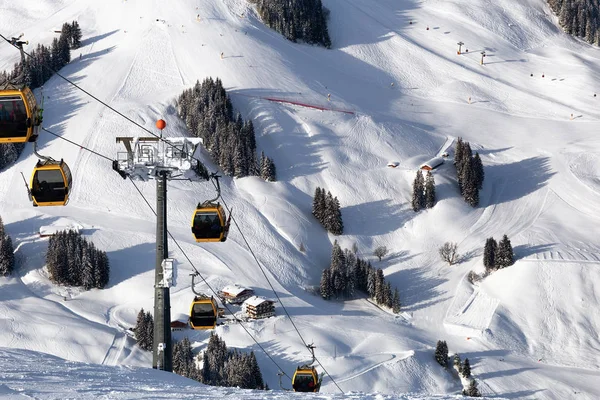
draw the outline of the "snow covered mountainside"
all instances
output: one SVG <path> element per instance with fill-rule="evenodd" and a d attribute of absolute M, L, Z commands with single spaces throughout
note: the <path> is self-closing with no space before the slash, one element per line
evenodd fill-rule
<path fill-rule="evenodd" d="M 6 37 L 24 33 L 30 49 L 38 43 L 49 45 L 64 22 L 78 21 L 83 31 L 83 42 L 61 74 L 150 130 L 159 117 L 167 121 L 166 136 L 183 136 L 185 131 L 175 112 L 175 96 L 208 76 L 221 78 L 237 111 L 256 125 L 257 147 L 276 161 L 278 182 L 268 183 L 256 177 L 222 178 L 222 194 L 238 223 L 225 243 L 195 244 L 188 226 L 196 203 L 214 197 L 212 184 L 179 181 L 169 182 L 168 229 L 213 288 L 236 282 L 254 288 L 258 296 L 275 297 L 244 242 L 246 238 L 305 340 L 316 344 L 316 355 L 343 392 L 386 393 L 459 394 L 461 381 L 434 362 L 433 347 L 440 338 L 469 361 L 483 395 L 496 398 L 591 399 L 600 398 L 600 298 L 596 282 L 600 282 L 600 117 L 599 106 L 600 51 L 561 32 L 545 1 L 423 0 L 322 0 L 330 11 L 331 50 L 290 42 L 261 24 L 250 4 L 243 0 L 42 0 L 19 2 L 0 0 L 0 32 Z M 151 366 L 151 355 L 135 346 L 129 332 L 140 309 L 153 310 L 155 216 L 132 185 L 113 172 L 109 162 L 70 143 L 42 132 L 37 144 L 41 153 L 66 160 L 74 175 L 73 191 L 67 207 L 31 208 L 20 173 L 29 175 L 37 159 L 30 144 L 14 165 L 0 172 L 0 214 L 14 243 L 18 267 L 11 277 L 0 278 L 0 370 L 18 371 L 15 359 L 38 364 L 60 363 L 41 352 L 73 362 L 119 366 L 121 371 Z M 44 85 L 44 127 L 112 159 L 125 149 L 114 138 L 148 134 L 56 76 Z M 404 316 L 391 315 L 363 299 L 327 302 L 311 292 L 329 261 L 334 238 L 346 249 L 357 243 L 359 256 L 382 268 L 387 281 L 399 288 Z M 111 275 L 107 289 L 87 291 L 52 285 L 43 266 L 47 240 L 37 235 L 41 226 L 74 225 L 110 257 Z M 278 305 L 277 316 L 245 325 L 278 364 L 274 365 L 239 325 L 227 324 L 215 329 L 230 347 L 255 350 L 265 380 L 274 391 L 270 396 L 295 396 L 278 391 L 278 368 L 290 373 L 311 357 Z M 416 213 L 410 208 L 411 184 L 420 163 L 442 153 L 456 137 L 463 137 L 481 155 L 486 172 L 479 208 L 469 207 L 461 198 L 451 160 L 434 171 L 438 201 L 434 208 Z M 483 271 L 482 252 L 486 237 L 510 237 L 518 261 L 473 287 L 465 278 L 469 270 Z M 311 214 L 312 198 L 317 185 L 332 192 L 341 202 L 345 234 L 336 238 L 326 233 Z M 194 269 L 171 241 L 169 254 L 178 261 L 171 294 L 172 316 L 187 314 L 192 297 L 190 273 Z M 146 370 L 129 386 L 123 378 L 118 385 L 130 393 L 119 398 L 156 398 L 144 391 L 164 373 Z M 439 259 L 438 248 L 446 241 L 457 242 L 462 262 L 450 267 Z M 210 333 L 188 330 L 174 334 L 178 340 L 187 334 L 198 352 L 205 347 Z M 0 69 L 10 69 L 20 56 L 6 43 L 0 45 Z M 194 382 L 169 376 L 169 391 L 185 393 Z M 0 388 L 13 397 L 25 378 L 14 377 Z M 155 182 L 137 183 L 145 197 L 154 205 Z M 265 100 L 271 98 L 349 112 L 328 111 Z M 331 397 L 340 390 L 327 376 L 321 391 Z M 382 244 L 391 252 L 379 263 L 371 252 Z M 263 398 L 264 392 L 235 392 L 239 398 Z M 91 375 L 107 376 L 106 367 L 89 365 Z M 398 168 L 386 168 L 388 161 L 398 161 Z M 222 395 L 234 389 L 213 389 Z M 203 154 L 212 171 L 217 167 Z M 466 43 L 458 56 L 458 41 Z M 102 393 L 90 387 L 92 397 Z"/>

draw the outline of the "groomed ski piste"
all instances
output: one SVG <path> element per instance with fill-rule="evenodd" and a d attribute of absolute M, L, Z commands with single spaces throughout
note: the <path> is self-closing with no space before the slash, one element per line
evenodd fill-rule
<path fill-rule="evenodd" d="M 182 91 L 209 76 L 221 78 L 237 111 L 255 123 L 258 149 L 275 161 L 278 181 L 272 184 L 255 177 L 221 179 L 222 193 L 244 235 L 303 337 L 317 346 L 316 356 L 349 398 L 415 398 L 452 398 L 462 390 L 460 379 L 434 362 L 433 351 L 437 340 L 447 340 L 449 350 L 471 360 L 472 372 L 484 397 L 516 399 L 596 399 L 600 397 L 600 304 L 596 282 L 600 282 L 600 142 L 599 133 L 600 50 L 562 33 L 544 1 L 322 0 L 330 12 L 331 50 L 290 42 L 262 24 L 251 4 L 242 0 L 104 0 L 43 0 L 20 2 L 0 0 L 0 32 L 7 37 L 24 33 L 30 51 L 38 43 L 50 45 L 56 28 L 77 19 L 83 31 L 82 48 L 72 51 L 72 62 L 59 72 L 149 130 L 160 117 L 167 122 L 166 136 L 186 136 L 184 125 L 176 116 L 175 99 Z M 37 159 L 30 144 L 15 164 L 0 172 L 0 213 L 15 246 L 18 267 L 11 277 L 0 279 L 0 341 L 3 378 L 0 394 L 16 398 L 38 381 L 33 397 L 122 398 L 194 398 L 229 395 L 239 398 L 279 398 L 299 396 L 279 390 L 277 368 L 239 325 L 227 324 L 215 329 L 231 348 L 254 350 L 270 393 L 221 388 L 208 389 L 191 380 L 151 370 L 151 354 L 138 349 L 129 331 L 140 308 L 152 311 L 155 255 L 155 217 L 131 183 L 116 175 L 108 161 L 42 131 L 38 151 L 67 161 L 74 175 L 73 192 L 67 207 L 31 207 L 20 173 L 28 177 Z M 225 243 L 196 244 L 188 227 L 196 203 L 215 196 L 210 183 L 174 181 L 168 184 L 168 229 L 214 289 L 236 282 L 254 289 L 258 295 L 275 298 L 236 226 Z M 44 85 L 44 127 L 69 140 L 115 159 L 124 149 L 114 137 L 148 134 L 56 76 Z M 360 298 L 350 301 L 326 301 L 311 292 L 329 261 L 334 238 L 346 249 L 357 243 L 359 256 L 370 260 L 400 292 L 404 316 L 396 316 Z M 48 239 L 39 236 L 41 227 L 73 226 L 109 256 L 111 274 L 107 289 L 86 291 L 50 283 L 43 265 Z M 419 164 L 436 156 L 459 136 L 481 155 L 486 172 L 479 208 L 469 207 L 460 196 L 451 159 L 434 171 L 438 201 L 433 209 L 414 213 L 410 207 L 412 181 Z M 248 329 L 287 374 L 311 357 L 278 303 L 275 317 L 246 324 Z M 482 251 L 486 237 L 500 238 L 507 233 L 515 250 L 516 263 L 473 286 L 465 279 L 469 271 L 483 272 Z M 316 186 L 332 192 L 341 202 L 345 235 L 335 237 L 326 233 L 310 213 Z M 171 315 L 187 314 L 191 300 L 191 266 L 171 241 L 170 256 L 176 259 L 176 272 L 171 290 Z M 450 267 L 440 260 L 437 249 L 446 241 L 458 242 L 461 262 Z M 205 348 L 210 332 L 175 332 L 176 340 L 188 335 L 197 352 Z M 0 46 L 0 69 L 11 69 L 19 53 L 6 43 Z M 319 396 L 342 398 L 337 386 L 326 376 Z M 142 193 L 154 206 L 155 182 L 139 182 Z M 391 252 L 380 263 L 371 253 L 382 244 Z M 106 379 L 85 391 L 85 374 Z M 203 159 L 212 171 L 218 169 L 203 151 Z M 50 385 L 45 373 L 55 374 L 59 383 Z M 470 51 L 457 55 L 459 40 Z M 400 162 L 397 168 L 385 167 L 391 159 Z M 486 52 L 485 65 L 480 65 L 481 50 Z"/>

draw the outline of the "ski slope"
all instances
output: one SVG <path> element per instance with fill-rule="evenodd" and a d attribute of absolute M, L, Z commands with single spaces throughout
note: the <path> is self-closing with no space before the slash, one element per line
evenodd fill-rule
<path fill-rule="evenodd" d="M 233 210 L 237 225 L 225 243 L 196 244 L 188 227 L 196 203 L 215 196 L 212 184 L 178 181 L 169 182 L 168 228 L 194 265 L 170 242 L 170 256 L 176 259 L 176 274 L 171 292 L 171 315 L 187 314 L 192 296 L 190 274 L 196 267 L 215 290 L 235 282 L 254 288 L 258 295 L 274 298 L 266 274 L 306 341 L 316 343 L 318 359 L 345 392 L 456 395 L 462 388 L 460 380 L 434 363 L 433 348 L 438 339 L 446 340 L 450 350 L 469 358 L 482 394 L 496 398 L 593 399 L 600 397 L 598 289 L 600 180 L 599 100 L 600 52 L 562 33 L 543 0 L 507 1 L 326 0 L 333 50 L 292 43 L 263 25 L 251 5 L 243 0 L 187 0 L 169 3 L 156 0 L 67 0 L 18 3 L 0 0 L 0 31 L 5 36 L 24 34 L 27 41 L 49 45 L 63 23 L 77 20 L 83 31 L 82 48 L 72 51 L 72 62 L 59 72 L 138 123 L 153 131 L 156 118 L 166 119 L 165 136 L 185 136 L 185 129 L 175 112 L 175 99 L 182 91 L 208 76 L 221 78 L 237 111 L 254 122 L 258 148 L 276 162 L 278 181 L 272 184 L 255 177 L 221 179 L 223 198 Z M 15 245 L 18 267 L 12 277 L 0 278 L 0 346 L 35 360 L 37 351 L 74 362 L 149 368 L 152 355 L 137 348 L 127 329 L 134 325 L 138 309 L 153 310 L 155 216 L 133 186 L 114 172 L 109 161 L 43 132 L 38 142 L 40 153 L 66 160 L 74 175 L 73 191 L 67 207 L 34 209 L 28 202 L 20 172 L 28 176 L 36 160 L 30 145 L 14 165 L 0 172 L 0 214 Z M 147 136 L 143 131 L 55 75 L 36 95 L 44 98 L 44 127 L 65 138 L 114 159 L 124 149 L 115 136 Z M 311 292 L 329 262 L 332 243 L 336 238 L 344 249 L 357 242 L 360 257 L 368 258 L 400 292 L 403 309 L 410 319 L 392 315 L 362 299 L 327 302 Z M 52 285 L 43 266 L 48 239 L 38 237 L 40 227 L 67 223 L 80 227 L 80 232 L 108 253 L 112 274 L 107 289 L 86 291 Z M 461 200 L 451 159 L 434 171 L 438 201 L 434 209 L 414 213 L 410 207 L 412 180 L 420 163 L 439 154 L 460 136 L 481 154 L 486 174 L 479 207 L 473 209 Z M 311 357 L 279 304 L 276 318 L 247 323 L 247 328 L 288 374 Z M 506 235 L 511 239 L 518 262 L 474 287 L 465 280 L 469 270 L 483 271 L 482 252 L 486 237 Z M 345 234 L 337 238 L 325 233 L 311 214 L 312 196 L 319 185 L 341 200 Z M 216 329 L 229 346 L 255 350 L 266 383 L 278 390 L 277 368 L 240 326 L 226 324 Z M 446 241 L 457 241 L 462 261 L 450 268 L 440 260 L 436 250 Z M 0 69 L 11 69 L 19 54 L 5 43 L 0 46 Z M 207 344 L 209 332 L 177 331 L 176 340 L 188 335 L 198 352 Z M 155 184 L 151 181 L 135 183 L 151 204 L 155 202 Z M 379 245 L 387 246 L 391 253 L 379 263 L 371 253 Z M 329 396 L 340 391 L 327 376 L 321 391 Z M 244 238 L 266 272 L 263 276 Z M 204 151 L 203 158 L 211 170 L 217 169 Z M 456 54 L 459 40 L 469 52 Z M 400 162 L 397 168 L 385 167 L 391 159 Z"/>

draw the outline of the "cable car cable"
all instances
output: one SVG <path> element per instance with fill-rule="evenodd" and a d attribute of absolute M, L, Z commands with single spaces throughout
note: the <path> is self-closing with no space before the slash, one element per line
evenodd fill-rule
<path fill-rule="evenodd" d="M 232 215 L 232 220 L 240 233 L 244 241 L 256 263 L 266 279 L 273 292 L 277 298 L 280 304 L 295 330 L 305 346 L 308 348 L 310 347 L 302 336 L 300 332 L 277 293 L 270 281 L 268 277 L 250 245 L 235 218 L 234 219 Z M 314 354 L 314 352 L 311 352 L 313 357 L 326 374 L 340 391 L 344 394 L 345 393 L 333 378 L 327 371 L 323 365 Z M 230 210 L 224 198 L 221 196 L 224 205 L 229 214 Z"/>
<path fill-rule="evenodd" d="M 226 303 L 223 303 L 228 312 L 232 315 L 237 323 L 239 323 L 246 332 L 267 356 L 276 366 L 279 370 L 283 371 L 279 365 L 266 350 L 248 330 L 240 319 L 236 317 Z M 218 297 L 217 293 L 210 285 L 194 265 L 186 253 L 168 229 L 166 230 L 169 236 L 197 274 L 211 291 Z M 43 127 L 42 128 L 43 130 L 80 148 L 80 149 L 88 151 L 96 155 L 112 162 L 114 161 L 113 159 L 63 137 Z M 153 207 L 139 188 L 133 179 L 130 176 L 129 179 L 137 191 L 153 213 L 156 216 L 156 212 Z M 284 375 L 291 380 L 291 377 L 284 372 Z"/>
<path fill-rule="evenodd" d="M 170 146 L 174 148 L 178 149 L 175 145 L 162 137 L 152 132 L 135 121 L 125 115 L 108 104 L 79 86 L 78 85 L 62 75 L 51 67 L 50 68 L 45 62 L 43 65 L 61 78 L 103 105 L 146 132 L 158 138 Z M 290 321 L 304 344 L 304 345 L 308 347 L 307 343 L 301 335 L 298 329 L 294 323 L 290 315 L 280 299 L 261 266 L 255 254 L 242 232 L 236 220 L 232 218 L 236 226 L 240 232 L 245 242 L 259 267 L 267 279 L 269 284 L 283 308 Z M 322 365 L 320 361 L 315 357 L 317 362 L 332 381 L 343 394 L 344 392 Z M 4 35 L 0 34 L 0 37 L 6 41 L 14 47 L 18 49 L 11 41 L 7 39 Z M 31 55 L 24 51 L 23 52 L 24 54 L 31 58 Z M 192 156 L 190 157 L 200 162 L 200 160 Z M 226 208 L 230 213 L 230 210 L 224 202 Z M 55 136 L 68 140 L 57 135 L 56 135 Z M 101 156 L 105 159 L 109 157 Z M 173 237 L 169 231 L 169 236 Z M 114 161 L 111 157 L 110 161 Z M 86 149 L 92 152 L 92 150 Z"/>

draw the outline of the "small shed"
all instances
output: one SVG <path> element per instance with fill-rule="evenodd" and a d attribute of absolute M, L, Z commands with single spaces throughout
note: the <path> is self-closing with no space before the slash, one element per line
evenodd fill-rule
<path fill-rule="evenodd" d="M 274 305 L 274 301 L 257 296 L 253 296 L 248 299 L 244 302 L 242 306 L 243 310 L 248 318 L 255 319 L 267 318 L 275 315 Z"/>
<path fill-rule="evenodd" d="M 187 328 L 188 326 L 188 324 L 184 322 L 177 320 L 175 321 L 171 321 L 170 325 L 171 331 L 181 331 Z"/>
<path fill-rule="evenodd" d="M 254 295 L 254 291 L 252 289 L 244 287 L 237 284 L 225 286 L 221 291 L 221 296 L 223 300 L 229 303 L 234 304 L 241 304 L 246 300 Z"/>
<path fill-rule="evenodd" d="M 421 171 L 422 170 L 430 171 L 434 169 L 435 169 L 444 163 L 444 158 L 442 157 L 436 157 L 429 160 L 420 166 Z"/>

